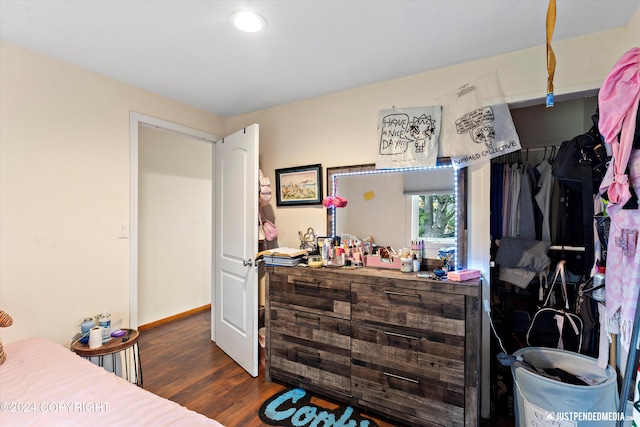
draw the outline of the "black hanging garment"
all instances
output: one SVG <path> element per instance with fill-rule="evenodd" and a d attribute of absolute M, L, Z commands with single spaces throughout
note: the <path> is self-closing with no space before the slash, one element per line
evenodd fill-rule
<path fill-rule="evenodd" d="M 552 175 L 559 180 L 561 190 L 559 216 L 561 230 L 560 237 L 562 244 L 584 246 L 585 250 L 584 254 L 575 254 L 571 263 L 568 259 L 567 268 L 575 274 L 581 274 L 590 270 L 594 262 L 594 245 L 593 226 L 594 222 L 593 197 L 598 191 L 607 169 L 607 159 L 602 137 L 597 127 L 598 119 L 598 112 L 592 116 L 593 125 L 589 131 L 570 140 L 562 143 L 552 167 Z"/>

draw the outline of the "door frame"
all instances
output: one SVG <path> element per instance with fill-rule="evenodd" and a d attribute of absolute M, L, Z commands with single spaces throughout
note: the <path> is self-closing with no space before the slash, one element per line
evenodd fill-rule
<path fill-rule="evenodd" d="M 138 165 L 139 157 L 139 151 L 138 130 L 140 125 L 149 126 L 157 130 L 177 134 L 184 137 L 204 141 L 212 144 L 221 139 L 221 137 L 172 122 L 135 112 L 130 112 L 130 174 L 129 183 L 130 187 L 129 248 L 129 328 L 138 329 L 138 232 L 139 228 L 138 219 L 138 206 L 139 196 L 138 189 L 139 169 Z M 212 270 L 211 284 L 213 279 L 214 263 L 214 258 L 212 253 Z M 212 252 L 215 247 L 213 241 L 215 237 L 212 232 Z M 215 184 L 215 176 L 212 176 L 212 189 Z M 215 331 L 212 326 L 212 337 L 215 337 Z M 215 158 L 215 148 L 212 153 Z"/>

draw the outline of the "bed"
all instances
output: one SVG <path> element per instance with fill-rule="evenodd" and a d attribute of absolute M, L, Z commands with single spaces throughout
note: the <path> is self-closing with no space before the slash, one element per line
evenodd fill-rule
<path fill-rule="evenodd" d="M 8 358 L 0 367 L 0 423 L 3 427 L 24 426 L 209 426 L 223 426 L 216 421 L 188 409 L 176 403 L 153 394 L 93 364 L 60 345 L 42 338 L 36 338 L 4 345 Z"/>

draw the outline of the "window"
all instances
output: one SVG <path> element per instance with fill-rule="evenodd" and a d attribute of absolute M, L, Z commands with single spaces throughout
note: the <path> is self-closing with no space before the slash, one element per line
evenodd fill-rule
<path fill-rule="evenodd" d="M 456 205 L 455 194 L 451 193 L 442 193 L 440 194 L 424 194 L 411 196 L 411 207 L 412 239 L 423 239 L 429 242 L 448 245 L 455 244 L 455 221 Z"/>

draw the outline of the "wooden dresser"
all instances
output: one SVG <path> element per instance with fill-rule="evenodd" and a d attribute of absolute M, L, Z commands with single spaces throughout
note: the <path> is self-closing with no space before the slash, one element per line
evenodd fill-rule
<path fill-rule="evenodd" d="M 479 421 L 478 403 L 479 385 L 480 288 L 477 281 L 455 282 L 419 278 L 413 273 L 367 268 L 354 270 L 337 268 L 277 267 L 267 267 L 265 320 L 267 328 L 266 340 L 267 362 L 265 373 L 267 380 L 276 379 L 413 425 L 432 426 L 477 426 Z"/>

